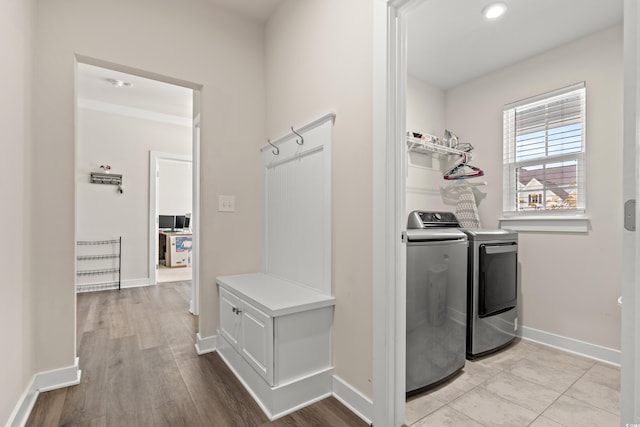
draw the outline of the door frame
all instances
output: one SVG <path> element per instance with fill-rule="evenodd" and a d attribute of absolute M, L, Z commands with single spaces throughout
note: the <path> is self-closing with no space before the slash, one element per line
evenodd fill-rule
<path fill-rule="evenodd" d="M 193 155 L 186 155 L 160 152 L 151 150 L 149 153 L 149 254 L 149 275 L 150 285 L 157 285 L 157 275 L 159 266 L 158 255 L 158 236 L 159 232 L 158 221 L 158 198 L 159 187 L 158 183 L 160 164 L 163 161 L 193 164 Z M 192 181 L 192 195 L 194 186 Z M 194 203 L 192 198 L 192 212 Z"/>
<path fill-rule="evenodd" d="M 406 152 L 402 143 L 405 130 L 407 59 L 407 14 L 417 5 L 430 0 L 389 0 L 383 5 L 381 1 L 374 4 L 374 111 L 373 169 L 373 311 L 375 315 L 373 321 L 373 397 L 374 405 L 373 424 L 399 427 L 405 423 L 406 317 L 405 297 L 406 255 L 405 246 L 400 237 L 404 229 Z"/>
<path fill-rule="evenodd" d="M 190 303 L 190 313 L 194 315 L 199 315 L 199 293 L 200 273 L 199 269 L 200 257 L 200 181 L 200 137 L 201 127 L 200 123 L 201 117 L 199 112 L 200 108 L 200 90 L 193 90 L 194 115 L 192 136 L 193 140 L 192 157 L 192 188 L 193 192 L 192 197 L 192 208 L 190 225 L 192 229 L 192 252 L 191 256 L 192 270 L 192 297 Z"/>
<path fill-rule="evenodd" d="M 640 232 L 623 230 L 622 252 L 623 278 L 622 286 L 621 349 L 621 425 L 633 425 L 640 424 L 640 341 L 637 336 L 640 326 L 640 276 L 638 255 L 640 254 Z M 640 126 L 638 119 L 640 112 L 640 35 L 638 28 L 640 21 L 640 8 L 635 0 L 625 0 L 624 7 L 624 98 L 623 119 L 624 123 L 623 134 L 623 198 L 620 202 L 639 199 L 638 189 L 640 180 Z M 640 219 L 640 208 L 636 202 L 635 217 Z"/>

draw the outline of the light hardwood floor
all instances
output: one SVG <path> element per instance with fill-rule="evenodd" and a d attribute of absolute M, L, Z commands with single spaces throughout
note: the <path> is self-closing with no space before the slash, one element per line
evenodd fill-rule
<path fill-rule="evenodd" d="M 26 426 L 235 426 L 242 427 L 328 426 L 337 427 L 344 426 L 365 427 L 365 423 L 333 398 L 329 398 L 275 421 L 270 422 L 240 383 L 216 353 L 198 356 L 194 349 L 197 318 L 188 313 L 188 303 L 190 296 L 190 282 L 178 282 L 149 287 L 77 294 L 77 339 L 82 379 L 79 385 L 40 394 Z"/>

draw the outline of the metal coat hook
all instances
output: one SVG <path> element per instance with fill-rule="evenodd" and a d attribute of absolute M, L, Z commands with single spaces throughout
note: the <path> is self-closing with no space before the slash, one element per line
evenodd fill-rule
<path fill-rule="evenodd" d="M 267 139 L 268 144 L 275 148 L 274 149 L 273 151 L 272 149 L 272 153 L 275 155 L 279 155 L 280 151 L 278 147 L 272 143 L 271 143 L 270 139 Z"/>
<path fill-rule="evenodd" d="M 304 140 L 303 136 L 294 130 L 293 126 L 291 126 L 291 131 L 296 135 L 299 137 L 300 137 L 300 141 L 296 139 L 296 143 L 299 145 L 303 145 L 304 144 Z"/>

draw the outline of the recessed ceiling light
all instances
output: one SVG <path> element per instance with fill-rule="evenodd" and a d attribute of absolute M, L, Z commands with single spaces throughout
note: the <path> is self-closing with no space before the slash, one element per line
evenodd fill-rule
<path fill-rule="evenodd" d="M 113 86 L 121 88 L 121 87 L 125 87 L 129 88 L 133 86 L 133 84 L 129 82 L 126 82 L 122 80 L 109 78 L 104 79 Z"/>
<path fill-rule="evenodd" d="M 502 16 L 506 12 L 507 8 L 506 4 L 500 2 L 496 2 L 498 3 L 493 3 L 486 6 L 482 11 L 483 16 L 487 19 L 492 20 L 496 19 Z"/>

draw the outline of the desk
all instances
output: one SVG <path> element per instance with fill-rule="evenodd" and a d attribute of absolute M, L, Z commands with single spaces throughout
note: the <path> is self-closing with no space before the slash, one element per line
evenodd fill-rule
<path fill-rule="evenodd" d="M 164 259 L 166 267 L 184 267 L 190 264 L 190 258 L 192 246 L 192 233 L 189 231 L 159 231 L 159 250 L 158 259 L 160 260 Z"/>

